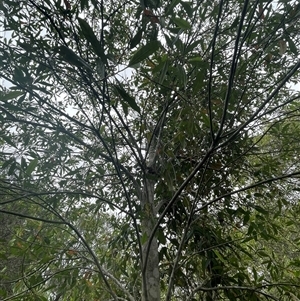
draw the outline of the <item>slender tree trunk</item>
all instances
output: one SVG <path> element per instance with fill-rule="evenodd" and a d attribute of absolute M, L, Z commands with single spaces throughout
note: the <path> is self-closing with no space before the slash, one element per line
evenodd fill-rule
<path fill-rule="evenodd" d="M 159 264 L 158 243 L 156 238 L 154 238 L 151 243 L 146 267 L 145 272 L 143 276 L 144 277 L 143 294 L 143 301 L 160 301 L 160 285 L 159 268 Z M 142 235 L 148 239 L 143 245 L 143 261 L 145 261 L 148 246 L 149 242 L 149 238 L 156 220 L 154 208 L 154 185 L 155 181 L 146 178 L 144 187 L 142 205 L 143 206 L 142 211 L 141 223 L 142 229 Z"/>

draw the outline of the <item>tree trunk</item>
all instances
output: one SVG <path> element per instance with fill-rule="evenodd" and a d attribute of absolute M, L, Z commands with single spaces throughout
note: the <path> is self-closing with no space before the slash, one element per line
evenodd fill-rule
<path fill-rule="evenodd" d="M 158 242 L 155 236 L 152 241 L 150 246 L 146 268 L 143 277 L 144 281 L 142 291 L 143 296 L 142 301 L 160 301 L 160 284 L 159 269 L 159 265 Z M 155 181 L 149 179 L 145 179 L 144 190 L 143 189 L 142 211 L 141 221 L 142 231 L 142 236 L 147 238 L 146 242 L 143 245 L 143 262 L 145 262 L 146 255 L 149 242 L 149 238 L 153 228 L 155 224 L 156 219 L 154 207 L 154 185 Z"/>

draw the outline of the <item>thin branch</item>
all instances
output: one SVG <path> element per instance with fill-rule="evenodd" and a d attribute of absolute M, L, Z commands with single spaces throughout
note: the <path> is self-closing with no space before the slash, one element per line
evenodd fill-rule
<path fill-rule="evenodd" d="M 171 300 L 174 283 L 176 270 L 179 263 L 179 261 L 181 257 L 181 253 L 186 242 L 186 237 L 192 223 L 195 211 L 197 200 L 201 190 L 203 189 L 202 185 L 205 173 L 208 167 L 209 160 L 208 159 L 205 165 L 204 170 L 201 177 L 196 195 L 192 204 L 191 211 L 187 222 L 184 229 L 183 233 L 177 252 L 174 262 L 169 280 L 166 301 L 167 301 Z"/>
<path fill-rule="evenodd" d="M 210 129 L 212 140 L 213 142 L 215 139 L 215 138 L 213 130 L 213 120 L 211 102 L 212 86 L 213 70 L 214 58 L 215 52 L 215 48 L 216 40 L 218 35 L 220 19 L 221 19 L 223 5 L 224 1 L 222 0 L 220 0 L 219 7 L 218 17 L 217 20 L 214 33 L 212 40 L 212 48 L 210 66 L 209 71 L 208 90 L 208 103 L 209 115 L 210 125 Z"/>
<path fill-rule="evenodd" d="M 13 212 L 1 209 L 0 208 L 0 212 L 3 213 L 16 216 L 33 220 L 41 221 L 47 223 L 51 224 L 55 224 L 66 225 L 66 222 L 62 221 L 54 220 L 49 220 L 41 218 L 28 215 L 20 213 Z"/>
<path fill-rule="evenodd" d="M 228 196 L 229 196 L 257 187 L 266 184 L 281 180 L 287 178 L 291 178 L 296 176 L 300 176 L 300 171 L 296 172 L 279 176 L 267 179 L 267 180 L 260 181 L 255 183 L 236 190 L 222 195 L 206 203 L 202 206 L 197 209 L 197 213 L 198 212 L 204 209 L 210 205 Z"/>
<path fill-rule="evenodd" d="M 239 51 L 240 53 L 239 47 L 240 47 L 241 50 L 242 45 L 239 46 L 239 44 L 244 20 L 245 17 L 247 12 L 247 8 L 249 0 L 245 0 L 247 1 L 244 1 L 244 5 L 240 21 L 236 38 L 234 50 L 232 60 L 229 77 L 228 79 L 227 88 L 226 94 L 224 102 L 223 113 L 221 120 L 219 129 L 216 135 L 216 140 L 218 140 L 222 133 L 226 118 L 228 105 L 229 103 L 231 93 L 235 75 L 239 57 Z"/>
<path fill-rule="evenodd" d="M 103 267 L 103 270 L 104 274 L 108 277 L 123 291 L 128 297 L 130 301 L 135 301 L 135 298 L 131 295 L 129 291 L 125 289 L 125 288 L 119 280 L 117 279 L 105 269 Z"/>
<path fill-rule="evenodd" d="M 3 205 L 21 200 L 24 198 L 37 197 L 47 195 L 57 195 L 61 194 L 72 195 L 80 195 L 85 196 L 91 198 L 95 198 L 102 201 L 102 202 L 112 206 L 129 216 L 132 217 L 132 214 L 119 206 L 108 200 L 104 198 L 90 193 L 83 192 L 77 191 L 79 192 L 73 191 L 66 191 L 68 190 L 58 191 L 38 192 L 30 192 L 30 191 L 19 188 L 20 192 L 21 191 L 27 192 L 27 194 L 19 196 L 9 200 L 0 202 L 0 205 Z M 9 189 L 9 187 L 6 188 Z"/>
<path fill-rule="evenodd" d="M 273 91 L 266 99 L 258 108 L 253 114 L 251 117 L 235 130 L 233 134 L 224 142 L 219 145 L 218 148 L 220 148 L 229 143 L 233 141 L 241 131 L 247 127 L 251 122 L 255 120 L 255 119 L 263 109 L 270 101 L 272 99 L 278 94 L 280 90 L 289 80 L 297 71 L 300 67 L 300 58 L 298 61 L 291 69 L 281 80 Z"/>

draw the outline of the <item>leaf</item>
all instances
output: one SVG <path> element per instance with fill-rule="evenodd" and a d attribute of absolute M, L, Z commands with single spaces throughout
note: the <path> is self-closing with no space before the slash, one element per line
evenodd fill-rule
<path fill-rule="evenodd" d="M 1 167 L 1 169 L 4 169 L 10 165 L 14 163 L 15 163 L 15 159 L 14 158 L 10 158 L 10 159 L 4 162 L 3 163 Z"/>
<path fill-rule="evenodd" d="M 32 160 L 27 167 L 26 172 L 26 173 L 28 176 L 31 175 L 31 174 L 36 167 L 38 163 L 38 158 L 36 158 Z"/>
<path fill-rule="evenodd" d="M 292 39 L 288 37 L 287 39 L 288 41 L 289 47 L 291 52 L 297 55 L 298 54 L 298 50 L 295 44 L 292 40 Z"/>
<path fill-rule="evenodd" d="M 16 81 L 21 82 L 25 81 L 24 80 L 24 75 L 22 71 L 18 68 L 17 67 L 14 71 L 13 79 Z"/>
<path fill-rule="evenodd" d="M 201 42 L 201 40 L 197 40 L 192 43 L 188 45 L 185 45 L 185 53 L 188 53 L 196 48 Z"/>
<path fill-rule="evenodd" d="M 191 19 L 193 16 L 194 10 L 191 5 L 192 2 L 188 2 L 182 1 L 181 4 L 186 12 Z"/>
<path fill-rule="evenodd" d="M 27 169 L 27 165 L 26 161 L 24 157 L 22 157 L 21 160 L 21 166 L 23 169 Z"/>
<path fill-rule="evenodd" d="M 183 19 L 179 18 L 172 18 L 173 22 L 179 27 L 183 29 L 187 29 L 185 30 L 191 29 L 191 27 L 190 23 Z"/>
<path fill-rule="evenodd" d="M 187 82 L 187 78 L 186 73 L 183 67 L 184 66 L 178 65 L 177 68 L 177 75 L 179 82 L 183 87 L 185 90 Z"/>
<path fill-rule="evenodd" d="M 260 206 L 259 205 L 256 205 L 252 207 L 257 211 L 262 214 L 267 215 L 269 214 L 269 212 Z"/>
<path fill-rule="evenodd" d="M 263 257 L 270 257 L 266 252 L 262 251 L 258 251 L 258 254 Z"/>
<path fill-rule="evenodd" d="M 141 2 L 145 5 L 143 6 L 151 8 L 156 9 L 160 6 L 160 0 L 141 0 Z"/>
<path fill-rule="evenodd" d="M 140 113 L 140 109 L 136 102 L 134 98 L 127 93 L 122 87 L 115 85 L 114 86 L 118 94 L 122 97 L 124 101 L 128 103 L 128 104 L 131 108 L 139 113 Z"/>
<path fill-rule="evenodd" d="M 202 57 L 198 57 L 200 56 L 196 57 L 193 57 L 188 60 L 190 63 L 195 63 L 202 62 L 203 61 Z"/>
<path fill-rule="evenodd" d="M 240 17 L 238 16 L 237 16 L 231 25 L 230 28 L 236 29 L 238 25 L 240 20 L 239 21 Z"/>
<path fill-rule="evenodd" d="M 160 42 L 156 41 L 152 41 L 147 44 L 148 45 L 143 46 L 138 50 L 135 53 L 130 60 L 129 65 L 127 66 L 132 66 L 137 64 L 147 58 L 158 50 L 160 46 Z"/>
<path fill-rule="evenodd" d="M 6 136 L 1 136 L 1 140 L 2 139 L 9 145 L 15 147 L 13 148 L 17 148 L 16 144 L 12 141 L 10 137 Z"/>
<path fill-rule="evenodd" d="M 83 34 L 87 40 L 88 41 L 90 42 L 95 52 L 99 57 L 103 59 L 104 63 L 106 60 L 106 59 L 103 48 L 100 42 L 97 38 L 93 30 L 88 23 L 84 20 L 80 18 L 78 18 L 79 24 L 81 28 Z"/>
<path fill-rule="evenodd" d="M 88 64 L 72 50 L 64 45 L 54 49 L 54 51 L 56 51 L 58 50 L 63 59 L 67 62 L 78 67 L 83 67 L 89 70 L 89 71 L 93 71 L 92 70 Z"/>
<path fill-rule="evenodd" d="M 130 49 L 131 49 L 135 47 L 140 43 L 141 39 L 142 39 L 143 29 L 140 29 L 132 39 L 131 38 L 130 45 Z"/>
<path fill-rule="evenodd" d="M 163 231 L 161 230 L 163 229 L 159 229 L 158 232 L 158 239 L 159 243 L 162 243 L 160 244 L 165 245 L 166 243 L 166 239 Z"/>
<path fill-rule="evenodd" d="M 159 80 L 159 84 L 162 84 L 164 80 L 166 74 L 169 66 L 169 62 L 167 59 L 164 63 L 163 67 L 160 74 Z"/>
<path fill-rule="evenodd" d="M 2 94 L 0 100 L 2 101 L 6 101 L 10 99 L 13 99 L 19 96 L 24 94 L 24 92 L 22 91 L 11 91 L 7 93 L 3 95 Z"/>
<path fill-rule="evenodd" d="M 88 0 L 80 0 L 80 6 L 81 10 L 84 10 L 86 6 L 87 9 L 89 7 L 88 2 Z"/>
<path fill-rule="evenodd" d="M 178 3 L 181 1 L 179 0 L 173 0 L 170 5 L 167 6 L 167 11 L 166 9 L 165 15 L 167 15 L 171 13 L 172 11 L 173 13 L 173 8 L 178 5 Z"/>

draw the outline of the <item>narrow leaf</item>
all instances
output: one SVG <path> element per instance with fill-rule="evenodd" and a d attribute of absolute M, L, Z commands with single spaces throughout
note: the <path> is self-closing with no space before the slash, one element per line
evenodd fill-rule
<path fill-rule="evenodd" d="M 162 70 L 160 74 L 159 80 L 159 84 L 162 84 L 163 82 L 168 69 L 169 63 L 169 62 L 167 59 L 164 63 Z"/>
<path fill-rule="evenodd" d="M 88 8 L 89 7 L 88 2 L 88 0 L 80 0 L 80 6 L 82 11 L 86 8 L 84 7 Z"/>
<path fill-rule="evenodd" d="M 191 25 L 186 20 L 179 18 L 172 18 L 173 22 L 179 27 L 183 29 L 190 29 L 191 27 Z"/>
<path fill-rule="evenodd" d="M 0 96 L 0 100 L 2 101 L 6 101 L 10 99 L 13 99 L 25 93 L 22 91 L 11 91 L 5 94 Z"/>
<path fill-rule="evenodd" d="M 140 109 L 136 102 L 134 98 L 127 93 L 123 88 L 116 85 L 114 86 L 117 92 L 123 99 L 131 108 L 139 113 L 140 113 Z"/>
<path fill-rule="evenodd" d="M 291 52 L 297 55 L 298 54 L 298 50 L 295 44 L 292 39 L 288 38 L 287 41 L 288 39 L 288 44 Z"/>
<path fill-rule="evenodd" d="M 36 167 L 38 163 L 38 158 L 36 158 L 32 160 L 29 164 L 26 170 L 26 174 L 28 175 L 32 175 L 31 174 Z"/>
<path fill-rule="evenodd" d="M 172 11 L 173 13 L 173 8 L 178 5 L 178 3 L 181 1 L 179 0 L 173 0 L 170 5 L 169 4 L 165 13 L 165 15 L 167 15 L 171 13 Z"/>
<path fill-rule="evenodd" d="M 183 87 L 186 88 L 187 80 L 186 72 L 185 71 L 183 67 L 184 66 L 178 65 L 177 68 L 177 76 L 179 80 L 179 83 L 182 84 Z"/>
<path fill-rule="evenodd" d="M 143 31 L 143 29 L 140 29 L 132 39 L 131 38 L 130 45 L 130 49 L 131 49 L 137 46 L 140 42 L 142 37 Z"/>
<path fill-rule="evenodd" d="M 9 166 L 10 165 L 14 164 L 15 162 L 14 158 L 10 158 L 10 159 L 4 162 L 3 163 L 1 167 L 2 170 L 3 168 L 3 170 Z"/>
<path fill-rule="evenodd" d="M 181 4 L 186 12 L 190 18 L 193 16 L 193 12 L 194 12 L 193 8 L 192 8 L 190 3 L 188 2 L 182 1 Z"/>
<path fill-rule="evenodd" d="M 166 238 L 163 231 L 160 229 L 159 228 L 158 235 L 158 240 L 160 244 L 165 245 L 166 243 Z"/>
<path fill-rule="evenodd" d="M 2 136 L 1 139 L 2 139 L 8 144 L 11 146 L 15 147 L 16 148 L 17 148 L 16 144 L 12 141 L 10 137 L 6 136 Z"/>
<path fill-rule="evenodd" d="M 188 58 L 188 62 L 192 63 L 196 63 L 201 62 L 203 61 L 202 57 L 198 56 L 199 57 L 193 57 L 189 59 Z"/>
<path fill-rule="evenodd" d="M 90 42 L 96 54 L 104 60 L 105 60 L 105 57 L 104 52 L 102 46 L 100 42 L 97 38 L 93 30 L 88 23 L 84 20 L 80 18 L 78 18 L 79 24 L 81 28 L 83 34 L 87 40 L 89 42 Z"/>
<path fill-rule="evenodd" d="M 72 50 L 69 48 L 65 46 L 60 46 L 58 49 L 60 54 L 65 61 L 69 63 L 78 67 L 84 67 L 90 71 L 92 71 L 92 70 L 88 64 Z M 55 50 L 56 52 L 56 49 Z"/>
<path fill-rule="evenodd" d="M 147 44 L 148 45 L 143 46 L 138 50 L 135 53 L 130 60 L 129 65 L 130 66 L 132 66 L 142 61 L 147 58 L 159 49 L 160 43 L 157 41 L 152 41 Z"/>

